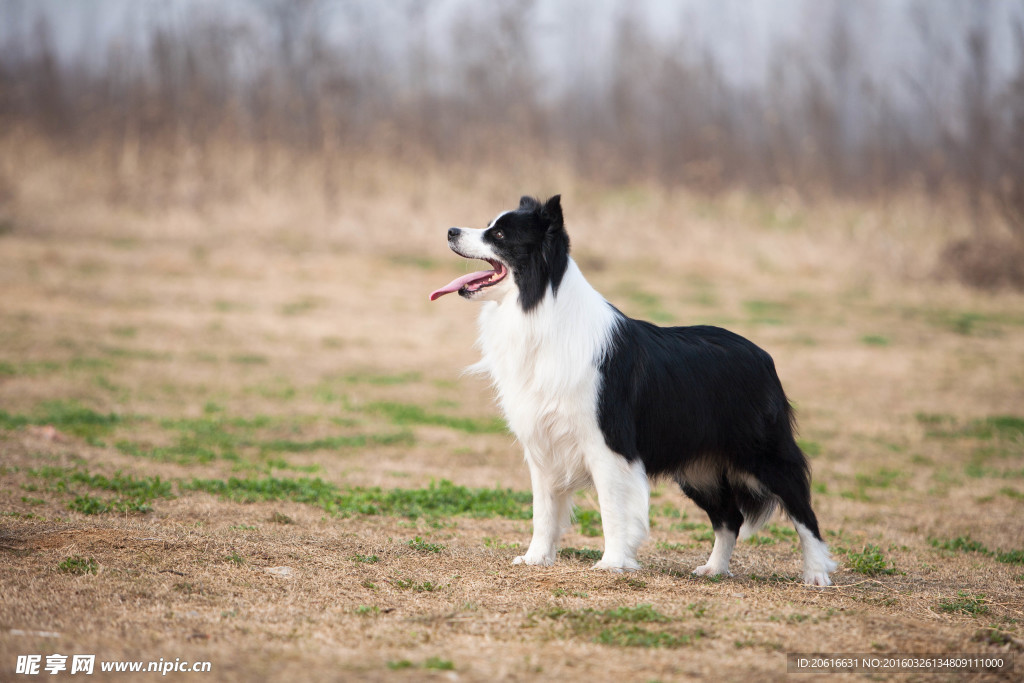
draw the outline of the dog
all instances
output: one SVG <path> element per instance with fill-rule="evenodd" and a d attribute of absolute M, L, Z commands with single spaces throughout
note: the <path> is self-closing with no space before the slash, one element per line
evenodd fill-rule
<path fill-rule="evenodd" d="M 669 476 L 709 516 L 715 538 L 709 559 L 692 574 L 704 576 L 727 575 L 735 543 L 757 531 L 780 506 L 789 516 L 802 544 L 804 583 L 814 586 L 831 586 L 830 572 L 836 570 L 811 506 L 809 465 L 794 438 L 794 416 L 769 354 L 748 340 L 725 329 L 710 326 L 664 327 L 628 317 L 604 299 L 587 281 L 570 255 L 570 240 L 565 229 L 560 195 L 543 202 L 524 196 L 516 209 L 501 213 L 484 229 L 450 227 L 447 236 L 450 249 L 464 258 L 485 260 L 492 269 L 463 275 L 430 294 L 431 302 L 450 292 L 483 304 L 478 323 L 481 360 L 469 369 L 490 376 L 510 430 L 524 448 L 533 490 L 533 536 L 526 553 L 514 559 L 515 564 L 552 565 L 561 533 L 571 524 L 573 493 L 587 485 L 596 488 L 603 527 L 604 553 L 593 568 L 618 572 L 638 569 L 637 550 L 649 533 L 649 480 Z"/>

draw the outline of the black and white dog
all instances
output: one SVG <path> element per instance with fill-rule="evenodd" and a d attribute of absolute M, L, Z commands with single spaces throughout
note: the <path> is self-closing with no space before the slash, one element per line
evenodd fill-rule
<path fill-rule="evenodd" d="M 670 475 L 709 516 L 716 536 L 708 562 L 693 571 L 698 575 L 726 574 L 736 541 L 753 533 L 782 505 L 800 537 L 805 583 L 817 586 L 831 585 L 829 573 L 836 568 L 822 539 L 810 500 L 810 479 L 807 461 L 794 439 L 791 409 L 770 356 L 751 342 L 722 328 L 703 326 L 665 328 L 626 317 L 591 287 L 570 256 L 559 195 L 543 203 L 525 196 L 517 209 L 499 214 L 486 229 L 449 228 L 448 246 L 462 257 L 487 261 L 493 270 L 470 273 L 431 293 L 431 300 L 455 291 L 466 299 L 486 301 L 478 319 L 482 360 L 471 368 L 491 376 L 508 424 L 524 448 L 533 488 L 533 535 L 529 549 L 513 562 L 546 566 L 555 562 L 558 538 L 571 521 L 572 497 L 577 489 L 593 484 L 598 494 L 605 542 L 603 558 L 593 568 L 615 571 L 639 569 L 636 553 L 649 531 L 649 476 Z"/>

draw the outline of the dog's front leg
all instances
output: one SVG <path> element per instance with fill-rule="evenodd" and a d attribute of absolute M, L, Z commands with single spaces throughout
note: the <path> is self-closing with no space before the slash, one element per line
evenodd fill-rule
<path fill-rule="evenodd" d="M 569 526 L 571 509 L 570 503 L 571 492 L 558 491 L 551 480 L 527 453 L 526 459 L 530 469 L 533 495 L 533 536 L 526 554 L 515 558 L 513 564 L 520 564 L 549 566 L 554 563 L 557 551 L 557 544 L 563 530 Z"/>
<path fill-rule="evenodd" d="M 641 568 L 636 559 L 637 550 L 649 534 L 649 482 L 642 463 L 638 461 L 631 463 L 602 444 L 588 451 L 588 463 L 600 506 L 605 547 L 603 557 L 592 568 L 618 572 L 634 570 Z"/>

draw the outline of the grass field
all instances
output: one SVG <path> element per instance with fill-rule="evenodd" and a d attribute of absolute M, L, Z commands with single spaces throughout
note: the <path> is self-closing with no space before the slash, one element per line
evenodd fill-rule
<path fill-rule="evenodd" d="M 966 230 L 954 214 L 910 200 L 886 208 L 728 195 L 712 200 L 639 188 L 612 192 L 566 183 L 541 189 L 561 192 L 577 260 L 592 283 L 625 312 L 664 324 L 719 323 L 768 348 L 799 414 L 802 445 L 812 461 L 817 516 L 841 567 L 828 590 L 802 586 L 796 536 L 782 517 L 736 551 L 731 579 L 694 578 L 689 571 L 706 561 L 712 538 L 705 516 L 669 484 L 656 485 L 642 571 L 617 576 L 588 569 L 603 548 L 595 496 L 581 492 L 576 523 L 554 568 L 511 566 L 531 533 L 529 474 L 482 381 L 459 373 L 475 359 L 475 306 L 452 297 L 429 305 L 426 294 L 468 267 L 445 248 L 448 225 L 479 226 L 517 201 L 520 187 L 441 176 L 344 202 L 339 215 L 310 217 L 256 202 L 236 212 L 182 215 L 78 205 L 50 186 L 26 181 L 0 235 L 0 679 L 10 680 L 19 654 L 92 653 L 100 660 L 209 661 L 212 674 L 169 674 L 166 680 L 533 679 L 671 681 L 697 677 L 760 680 L 786 677 L 786 653 L 988 653 L 1016 656 L 1020 676 L 1024 596 L 1024 295 L 969 291 L 934 271 L 941 240 Z"/>

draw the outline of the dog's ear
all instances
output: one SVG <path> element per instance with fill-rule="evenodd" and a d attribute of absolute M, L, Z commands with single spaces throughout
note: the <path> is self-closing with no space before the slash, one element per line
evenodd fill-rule
<path fill-rule="evenodd" d="M 522 210 L 535 210 L 540 207 L 539 203 L 535 198 L 528 196 L 522 196 L 520 200 L 519 209 Z"/>
<path fill-rule="evenodd" d="M 560 203 L 560 195 L 555 195 L 548 199 L 541 209 L 541 215 L 549 221 L 549 230 L 560 230 L 563 226 L 563 218 L 562 209 Z"/>
<path fill-rule="evenodd" d="M 560 201 L 560 195 L 556 195 L 547 200 L 541 209 L 541 215 L 548 223 L 545 234 L 543 251 L 545 259 L 548 265 L 553 294 L 557 294 L 561 282 L 568 265 L 569 245 L 569 238 L 564 228 L 563 217 Z"/>
<path fill-rule="evenodd" d="M 534 255 L 527 259 L 528 276 L 523 277 L 520 287 L 519 302 L 525 312 L 529 312 L 542 301 L 548 288 L 556 295 L 568 267 L 569 259 L 569 238 L 564 228 L 559 195 L 554 195 L 543 204 L 530 198 L 524 198 L 522 202 L 535 212 L 538 219 L 531 222 L 539 232 L 534 234 L 541 239 L 539 258 Z"/>

